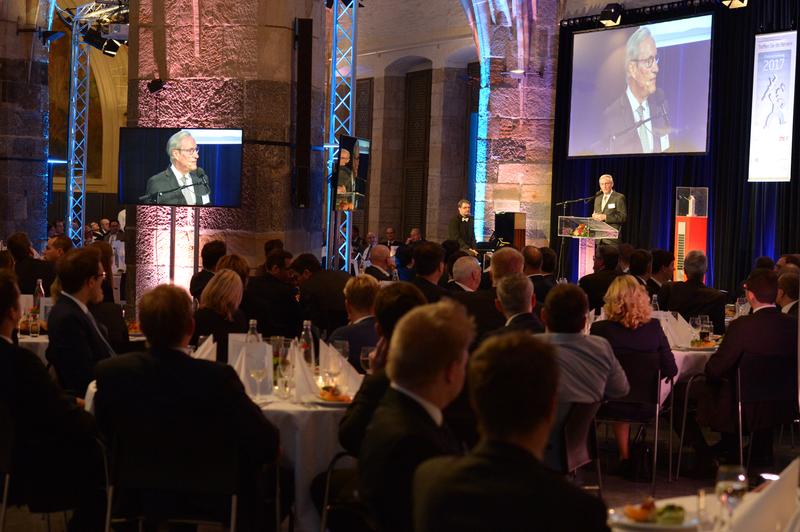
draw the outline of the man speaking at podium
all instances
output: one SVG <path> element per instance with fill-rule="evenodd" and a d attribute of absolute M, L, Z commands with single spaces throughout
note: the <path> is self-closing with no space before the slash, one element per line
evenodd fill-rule
<path fill-rule="evenodd" d="M 202 169 L 197 166 L 199 155 L 196 141 L 188 131 L 182 130 L 171 136 L 167 143 L 166 150 L 170 158 L 171 164 L 166 170 L 148 178 L 146 194 L 139 199 L 144 203 L 171 205 L 185 205 L 192 206 L 209 204 L 211 200 L 211 194 L 208 177 Z"/>
<path fill-rule="evenodd" d="M 594 211 L 591 217 L 595 220 L 604 222 L 621 232 L 621 225 L 625 223 L 627 215 L 625 196 L 613 190 L 613 177 L 608 174 L 604 174 L 599 179 L 600 192 L 597 193 L 594 202 Z M 618 245 L 621 239 L 601 239 L 600 244 Z"/>

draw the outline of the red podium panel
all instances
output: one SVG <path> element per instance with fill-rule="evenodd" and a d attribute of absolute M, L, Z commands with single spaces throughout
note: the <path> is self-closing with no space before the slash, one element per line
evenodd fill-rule
<path fill-rule="evenodd" d="M 708 218 L 703 216 L 676 216 L 675 221 L 675 241 L 674 248 L 675 262 L 674 281 L 684 281 L 684 258 L 689 251 L 698 250 L 706 254 L 707 250 L 707 226 Z"/>

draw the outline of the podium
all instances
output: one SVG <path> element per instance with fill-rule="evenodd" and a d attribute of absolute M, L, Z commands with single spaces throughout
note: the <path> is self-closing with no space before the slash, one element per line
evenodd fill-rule
<path fill-rule="evenodd" d="M 674 255 L 675 255 L 674 281 L 684 281 L 684 261 L 686 254 L 690 251 L 696 250 L 707 254 L 708 195 L 709 191 L 708 187 L 676 187 L 676 205 Z"/>
<path fill-rule="evenodd" d="M 562 238 L 571 238 L 578 239 L 579 255 L 578 278 L 593 272 L 596 240 L 605 239 L 618 239 L 619 231 L 604 222 L 595 220 L 589 217 L 558 216 L 558 236 Z"/>
<path fill-rule="evenodd" d="M 357 192 L 346 192 L 342 193 L 336 193 L 336 199 L 335 210 L 340 211 L 350 211 L 363 208 L 363 204 L 365 195 Z"/>

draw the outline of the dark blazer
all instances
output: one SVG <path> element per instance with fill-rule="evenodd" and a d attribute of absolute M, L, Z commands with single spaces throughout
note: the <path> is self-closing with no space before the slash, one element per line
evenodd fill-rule
<path fill-rule="evenodd" d="M 44 291 L 46 296 L 50 297 L 50 287 L 55 279 L 55 274 L 54 263 L 32 258 L 33 257 L 27 257 L 15 263 L 15 271 L 17 278 L 19 288 L 21 294 L 33 294 L 36 287 L 36 283 L 37 279 L 42 279 Z"/>
<path fill-rule="evenodd" d="M 189 290 L 191 295 L 196 299 L 199 300 L 203 291 L 206 286 L 214 276 L 214 272 L 204 269 L 201 270 L 193 275 L 190 281 L 190 286 Z"/>
<path fill-rule="evenodd" d="M 650 299 L 654 295 L 658 295 L 662 287 L 655 281 L 651 277 L 647 281 L 646 286 Z M 668 284 L 670 283 L 665 283 Z"/>
<path fill-rule="evenodd" d="M 794 316 L 797 317 L 798 315 L 798 308 L 800 305 L 796 300 L 792 305 L 789 310 L 786 314 L 790 316 Z"/>
<path fill-rule="evenodd" d="M 248 323 L 247 319 L 242 311 L 238 310 L 234 313 L 232 322 L 227 319 L 210 308 L 200 308 L 194 313 L 195 325 L 195 330 L 192 338 L 189 343 L 198 347 L 199 336 L 206 336 L 213 335 L 217 346 L 217 362 L 228 363 L 228 337 L 230 333 L 246 333 L 248 330 Z"/>
<path fill-rule="evenodd" d="M 708 403 L 699 405 L 701 418 L 709 422 L 714 429 L 729 432 L 735 432 L 736 401 L 735 388 L 736 370 L 742 355 L 746 352 L 753 354 L 785 354 L 793 357 L 797 348 L 798 325 L 796 318 L 782 314 L 778 308 L 766 308 L 750 315 L 739 317 L 731 322 L 719 348 L 710 358 L 705 367 L 705 373 L 712 391 L 711 399 Z M 773 419 L 783 419 L 787 414 L 791 415 L 797 408 L 796 402 L 789 412 L 780 406 L 770 405 L 746 405 L 745 416 L 752 420 L 757 411 L 760 422 L 771 427 Z"/>
<path fill-rule="evenodd" d="M 376 347 L 378 340 L 378 336 L 375 329 L 376 320 L 374 316 L 370 316 L 356 324 L 351 324 L 338 328 L 332 333 L 328 339 L 329 343 L 343 340 L 348 342 L 349 350 L 348 362 L 360 373 L 364 373 L 360 363 L 360 358 L 362 347 Z"/>
<path fill-rule="evenodd" d="M 150 177 L 147 183 L 146 194 L 154 194 L 164 192 L 160 196 L 156 197 L 149 202 L 153 204 L 174 205 L 187 205 L 186 200 L 181 190 L 173 190 L 181 186 L 170 166 L 164 171 Z M 210 191 L 202 182 L 196 171 L 190 173 L 192 179 L 195 196 L 198 205 L 202 205 L 202 195 L 210 195 Z"/>
<path fill-rule="evenodd" d="M 506 321 L 505 316 L 495 307 L 496 293 L 496 289 L 492 288 L 487 290 L 478 290 L 474 292 L 460 292 L 450 293 L 449 297 L 462 304 L 466 307 L 468 314 L 474 318 L 476 327 L 476 339 L 484 337 L 488 332 L 504 326 Z"/>
<path fill-rule="evenodd" d="M 106 337 L 109 343 L 116 353 L 124 353 L 129 351 L 129 334 L 127 324 L 124 319 L 121 305 L 111 302 L 102 301 L 102 303 L 90 305 L 89 309 L 98 324 L 101 331 Z"/>
<path fill-rule="evenodd" d="M 679 312 L 687 321 L 692 317 L 702 315 L 708 315 L 713 323 L 715 334 L 725 334 L 724 309 L 727 297 L 723 292 L 705 286 L 701 280 L 688 280 L 684 282 L 675 282 L 663 285 L 658 295 L 659 309 Z"/>
<path fill-rule="evenodd" d="M 449 292 L 460 293 L 467 292 L 464 288 L 455 282 L 455 281 L 452 280 L 447 283 L 446 288 Z"/>
<path fill-rule="evenodd" d="M 378 243 L 381 245 L 383 245 L 391 249 L 391 247 L 395 246 L 399 247 L 403 245 L 403 242 L 398 240 L 384 240 Z"/>
<path fill-rule="evenodd" d="M 297 289 L 293 286 L 282 281 L 273 275 L 267 273 L 261 276 L 250 278 L 245 291 L 248 297 L 243 300 L 242 308 L 248 319 L 256 319 L 258 323 L 258 331 L 265 336 L 282 336 L 288 338 L 298 337 L 302 329 L 302 309 L 296 297 Z"/>
<path fill-rule="evenodd" d="M 380 270 L 374 266 L 370 266 L 365 269 L 364 273 L 370 275 L 374 277 L 379 281 L 391 281 L 392 279 L 390 275 L 386 275 Z"/>
<path fill-rule="evenodd" d="M 525 313 L 513 317 L 509 324 L 489 332 L 486 336 L 487 338 L 493 336 L 510 332 L 516 332 L 520 331 L 525 332 L 529 332 L 533 334 L 537 334 L 545 332 L 545 328 L 541 321 L 532 313 Z"/>
<path fill-rule="evenodd" d="M 634 112 L 631 107 L 627 94 L 623 92 L 620 97 L 610 104 L 603 112 L 603 126 L 600 139 L 598 139 L 597 149 L 600 153 L 637 154 L 643 153 L 642 143 L 635 125 Z M 646 124 L 654 154 L 662 152 L 658 136 L 668 133 L 669 126 L 658 109 L 654 102 L 649 102 L 651 121 Z M 670 145 L 674 140 L 670 135 Z"/>
<path fill-rule="evenodd" d="M 620 229 L 622 224 L 626 223 L 627 213 L 625 196 L 618 192 L 612 190 L 611 194 L 604 210 L 602 207 L 602 194 L 594 199 L 594 213 L 606 214 L 606 223 L 618 230 Z"/>
<path fill-rule="evenodd" d="M 94 367 L 100 361 L 114 355 L 86 313 L 69 297 L 61 295 L 51 310 L 48 319 L 48 330 L 49 342 L 46 352 L 46 358 L 53 366 L 63 388 L 78 397 L 83 397 L 90 382 L 95 378 Z"/>
<path fill-rule="evenodd" d="M 343 271 L 320 270 L 314 274 L 300 286 L 300 302 L 304 319 L 309 319 L 321 331 L 326 331 L 330 333 L 336 329 L 348 323 L 343 290 L 351 275 Z"/>
<path fill-rule="evenodd" d="M 429 460 L 418 468 L 414 477 L 414 531 L 419 532 L 478 532 L 494 530 L 508 532 L 535 530 L 545 532 L 568 531 L 608 531 L 606 508 L 601 500 L 583 491 L 547 468 L 528 451 L 512 444 L 496 441 L 483 441 L 465 457 L 441 457 Z"/>
<path fill-rule="evenodd" d="M 438 427 L 428 413 L 417 402 L 398 391 L 390 388 L 383 397 L 368 428 L 359 453 L 359 472 L 362 500 L 366 503 L 380 531 L 412 531 L 412 477 L 417 466 L 428 459 L 445 454 L 455 454 L 457 446 L 445 427 Z"/>
<path fill-rule="evenodd" d="M 674 356 L 659 321 L 655 318 L 635 329 L 626 328 L 621 322 L 606 320 L 594 322 L 591 327 L 590 334 L 605 338 L 610 344 L 615 353 L 659 353 L 662 378 L 674 377 L 678 372 Z"/>
<path fill-rule="evenodd" d="M 548 293 L 556 284 L 554 276 L 545 274 L 537 274 L 529 276 L 529 278 L 533 286 L 536 297 L 536 306 L 533 310 L 534 313 L 538 318 L 541 314 L 541 310 L 544 305 L 545 300 Z"/>
<path fill-rule="evenodd" d="M 585 276 L 579 280 L 578 284 L 588 296 L 590 310 L 598 311 L 605 304 L 603 299 L 609 287 L 615 278 L 621 274 L 615 270 L 602 270 Z"/>
<path fill-rule="evenodd" d="M 449 292 L 438 285 L 434 284 L 423 278 L 415 275 L 411 282 L 420 289 L 428 302 L 429 303 L 434 303 L 439 301 L 444 296 L 449 294 Z"/>
<path fill-rule="evenodd" d="M 366 375 L 358 391 L 353 398 L 339 424 L 339 441 L 343 448 L 352 454 L 358 456 L 367 429 L 377 408 L 390 385 L 390 381 L 383 368 L 370 375 Z"/>
<path fill-rule="evenodd" d="M 453 240 L 458 242 L 460 249 L 474 249 L 476 246 L 476 239 L 474 231 L 474 220 L 471 215 L 467 217 L 468 221 L 464 222 L 462 216 L 459 214 L 451 218 L 448 227 L 448 239 Z"/>

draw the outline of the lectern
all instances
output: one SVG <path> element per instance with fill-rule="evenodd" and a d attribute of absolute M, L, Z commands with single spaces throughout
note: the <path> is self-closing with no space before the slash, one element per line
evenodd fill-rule
<path fill-rule="evenodd" d="M 579 278 L 593 272 L 593 265 L 595 252 L 596 240 L 603 239 L 618 239 L 619 231 L 603 221 L 598 221 L 588 217 L 581 217 L 559 216 L 558 221 L 558 235 L 562 238 L 574 238 L 579 240 L 579 257 L 578 274 Z"/>
<path fill-rule="evenodd" d="M 700 251 L 706 254 L 707 246 L 708 200 L 709 189 L 705 187 L 676 187 L 676 207 L 674 252 L 675 258 L 674 281 L 684 281 L 684 260 L 687 253 L 694 250 Z"/>

